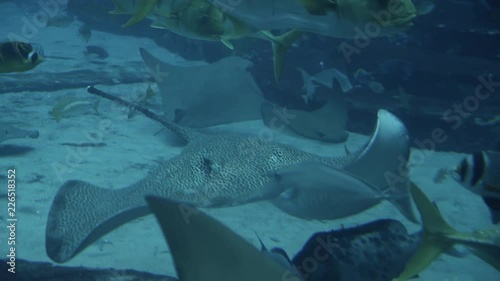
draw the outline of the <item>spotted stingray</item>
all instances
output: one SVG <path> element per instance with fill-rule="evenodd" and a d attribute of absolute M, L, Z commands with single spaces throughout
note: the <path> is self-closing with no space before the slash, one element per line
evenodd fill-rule
<path fill-rule="evenodd" d="M 399 119 L 385 110 L 379 110 L 377 126 L 369 142 L 356 152 L 340 157 L 326 157 L 309 153 L 287 145 L 261 139 L 256 136 L 249 136 L 234 134 L 207 134 L 195 129 L 180 126 L 172 122 L 163 120 L 146 110 L 128 103 L 93 87 L 88 87 L 89 92 L 121 103 L 143 113 L 162 124 L 166 128 L 187 142 L 181 154 L 162 163 L 141 180 L 121 189 L 105 189 L 80 180 L 69 180 L 62 185 L 55 196 L 47 219 L 46 236 L 46 250 L 49 257 L 56 262 L 66 262 L 105 234 L 128 222 L 151 213 L 144 199 L 146 195 L 157 196 L 199 207 L 217 207 L 243 204 L 254 201 L 269 199 L 263 197 L 263 188 L 274 175 L 274 171 L 305 161 L 319 161 L 327 165 L 345 170 L 377 186 L 387 186 L 387 173 L 397 174 L 401 170 L 402 160 L 409 158 L 409 142 L 406 129 Z M 409 187 L 404 186 L 392 191 L 407 195 L 399 198 L 400 202 L 393 202 L 409 219 L 413 219 L 410 202 Z"/>

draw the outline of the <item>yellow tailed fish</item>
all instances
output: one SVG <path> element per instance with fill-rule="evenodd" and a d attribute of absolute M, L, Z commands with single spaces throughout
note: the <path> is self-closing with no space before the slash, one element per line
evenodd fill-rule
<path fill-rule="evenodd" d="M 274 57 L 274 74 L 277 81 L 280 76 L 282 67 L 287 49 L 302 35 L 302 31 L 292 30 L 280 36 L 276 36 L 268 31 L 258 31 L 252 28 L 239 19 L 228 14 L 205 0 L 177 1 L 170 3 L 164 0 L 155 1 L 156 3 L 152 8 L 149 2 L 147 6 L 142 2 L 138 2 L 119 0 L 113 0 L 117 8 L 110 13 L 117 14 L 134 14 L 133 18 L 127 22 L 124 26 L 130 26 L 132 22 L 136 23 L 137 14 L 143 15 L 143 11 L 149 11 L 147 17 L 153 21 L 151 26 L 154 28 L 167 29 L 182 36 L 195 39 L 214 41 L 220 41 L 229 48 L 234 49 L 230 40 L 240 39 L 246 37 L 253 37 L 266 40 L 272 42 Z"/>
<path fill-rule="evenodd" d="M 412 21 L 418 14 L 412 0 L 388 0 L 384 1 L 376 0 L 307 0 L 291 1 L 263 0 L 241 1 L 232 5 L 226 1 L 212 1 L 206 0 L 227 13 L 239 19 L 256 30 L 265 30 L 296 29 L 337 38 L 352 38 L 356 37 L 364 41 L 369 37 L 376 37 L 388 35 L 400 32 L 412 26 Z"/>
<path fill-rule="evenodd" d="M 23 72 L 28 71 L 34 68 L 39 64 L 44 61 L 44 59 L 39 52 L 41 51 L 41 47 L 39 46 L 26 43 L 22 42 L 13 41 L 11 42 L 6 42 L 0 43 L 0 73 Z M 37 52 L 34 47 L 38 47 L 39 51 Z"/>
<path fill-rule="evenodd" d="M 146 108 L 150 99 L 151 98 L 156 95 L 154 91 L 152 89 L 150 83 L 145 93 L 138 97 L 135 102 L 138 106 Z M 137 113 L 137 111 L 131 108 L 130 107 L 127 116 L 127 118 L 130 119 L 136 115 Z"/>
<path fill-rule="evenodd" d="M 413 257 L 410 259 L 401 275 L 392 281 L 403 281 L 412 278 L 426 268 L 442 253 L 448 250 L 455 244 L 463 244 L 474 254 L 498 270 L 500 270 L 500 230 L 499 228 L 468 233 L 461 233 L 456 230 L 446 222 L 435 205 L 429 199 L 421 189 L 413 183 L 411 183 L 411 193 L 421 217 L 423 225 L 423 234 L 422 241 Z"/>
<path fill-rule="evenodd" d="M 123 1 L 117 0 L 112 0 L 116 7 L 115 10 L 110 12 L 112 14 L 128 14 L 130 10 L 129 11 L 130 5 L 127 9 L 125 4 L 130 4 L 134 5 L 139 9 L 134 9 L 133 15 L 131 19 L 126 22 L 122 27 L 128 27 L 133 25 L 141 21 L 148 16 L 151 11 L 157 4 L 158 0 L 133 0 L 135 1 L 127 0 Z"/>
<path fill-rule="evenodd" d="M 134 16 L 123 26 L 130 26 L 146 18 L 153 20 L 153 27 L 167 29 L 177 34 L 191 38 L 216 41 L 220 41 L 232 49 L 232 45 L 229 40 L 247 37 L 255 37 L 271 41 L 273 45 L 275 79 L 279 78 L 286 51 L 294 41 L 300 37 L 304 31 L 340 38 L 353 38 L 359 36 L 358 32 L 366 32 L 362 36 L 375 37 L 389 34 L 411 26 L 411 22 L 417 14 L 414 6 L 410 0 L 379 1 L 375 0 L 352 0 L 280 1 L 260 0 L 244 1 L 233 7 L 228 4 L 223 5 L 222 1 L 196 0 L 169 0 L 139 1 L 113 0 L 117 8 L 111 13 L 118 14 L 129 14 Z M 274 36 L 269 30 L 292 30 L 281 36 Z M 374 25 L 378 28 L 368 30 L 362 31 Z"/>
<path fill-rule="evenodd" d="M 92 101 L 81 99 L 71 96 L 66 96 L 57 101 L 52 109 L 49 113 L 57 122 L 65 118 L 69 118 L 75 116 L 80 116 L 85 114 L 93 110 L 97 113 L 99 113 L 98 109 L 99 101 Z"/>

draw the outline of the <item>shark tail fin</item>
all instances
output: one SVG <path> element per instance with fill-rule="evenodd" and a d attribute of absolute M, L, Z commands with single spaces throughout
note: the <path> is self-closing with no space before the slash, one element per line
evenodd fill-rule
<path fill-rule="evenodd" d="M 284 267 L 265 254 L 257 250 L 254 246 L 220 222 L 191 206 L 155 196 L 147 196 L 146 200 L 151 210 L 154 214 L 161 228 L 172 255 L 179 280 L 187 281 L 208 280 L 243 280 L 265 280 L 280 280 L 286 278 L 293 281 L 299 281 L 298 276 L 290 276 L 294 273 Z"/>
<path fill-rule="evenodd" d="M 271 32 L 267 31 L 260 32 L 272 42 L 273 53 L 274 59 L 274 74 L 276 81 L 279 81 L 285 58 L 287 51 L 294 42 L 302 36 L 303 31 L 297 30 L 294 29 L 282 35 L 278 36 L 274 36 Z"/>
<path fill-rule="evenodd" d="M 411 193 L 421 217 L 423 228 L 423 235 L 422 240 L 416 252 L 406 265 L 404 270 L 399 277 L 392 281 L 403 281 L 413 277 L 423 270 L 429 265 L 442 253 L 450 249 L 454 244 L 458 243 L 466 245 L 474 254 L 497 269 L 500 269 L 500 259 L 498 254 L 500 251 L 500 230 L 496 229 L 484 231 L 478 231 L 468 234 L 459 232 L 447 223 L 437 208 L 417 185 L 411 182 Z"/>

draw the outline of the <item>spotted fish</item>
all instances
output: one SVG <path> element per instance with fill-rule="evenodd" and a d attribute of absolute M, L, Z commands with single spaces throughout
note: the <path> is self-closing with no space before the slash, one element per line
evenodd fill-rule
<path fill-rule="evenodd" d="M 125 223 L 151 213 L 144 199 L 145 195 L 158 196 L 200 207 L 216 207 L 237 205 L 263 199 L 263 187 L 274 175 L 274 171 L 305 161 L 315 160 L 333 167 L 343 168 L 376 186 L 386 185 L 386 173 L 398 173 L 401 166 L 400 158 L 408 156 L 408 139 L 405 128 L 395 116 L 384 110 L 379 111 L 379 121 L 371 141 L 358 151 L 342 157 L 325 157 L 309 153 L 290 146 L 261 139 L 255 136 L 248 136 L 233 134 L 205 134 L 198 130 L 180 126 L 169 121 L 164 121 L 145 109 L 134 108 L 155 120 L 187 142 L 181 154 L 162 163 L 150 172 L 146 177 L 127 187 L 113 190 L 101 188 L 90 183 L 78 180 L 69 180 L 60 187 L 53 201 L 48 217 L 46 231 L 46 250 L 49 257 L 56 262 L 66 262 L 105 234 Z M 88 87 L 89 92 L 118 102 L 126 106 L 135 107 L 128 103 L 92 87 Z M 411 210 L 410 199 L 409 192 L 402 202 L 403 213 L 412 219 Z M 403 188 L 394 192 L 406 193 L 409 189 Z M 383 156 L 387 160 L 383 162 L 377 161 Z"/>

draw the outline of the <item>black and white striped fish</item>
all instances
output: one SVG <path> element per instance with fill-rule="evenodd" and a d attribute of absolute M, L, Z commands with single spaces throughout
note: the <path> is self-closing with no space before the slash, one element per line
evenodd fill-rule
<path fill-rule="evenodd" d="M 476 194 L 480 195 L 490 211 L 492 221 L 496 224 L 500 222 L 500 141 L 494 150 L 476 152 L 469 155 L 460 162 L 453 172 L 453 178 L 466 188 Z"/>

